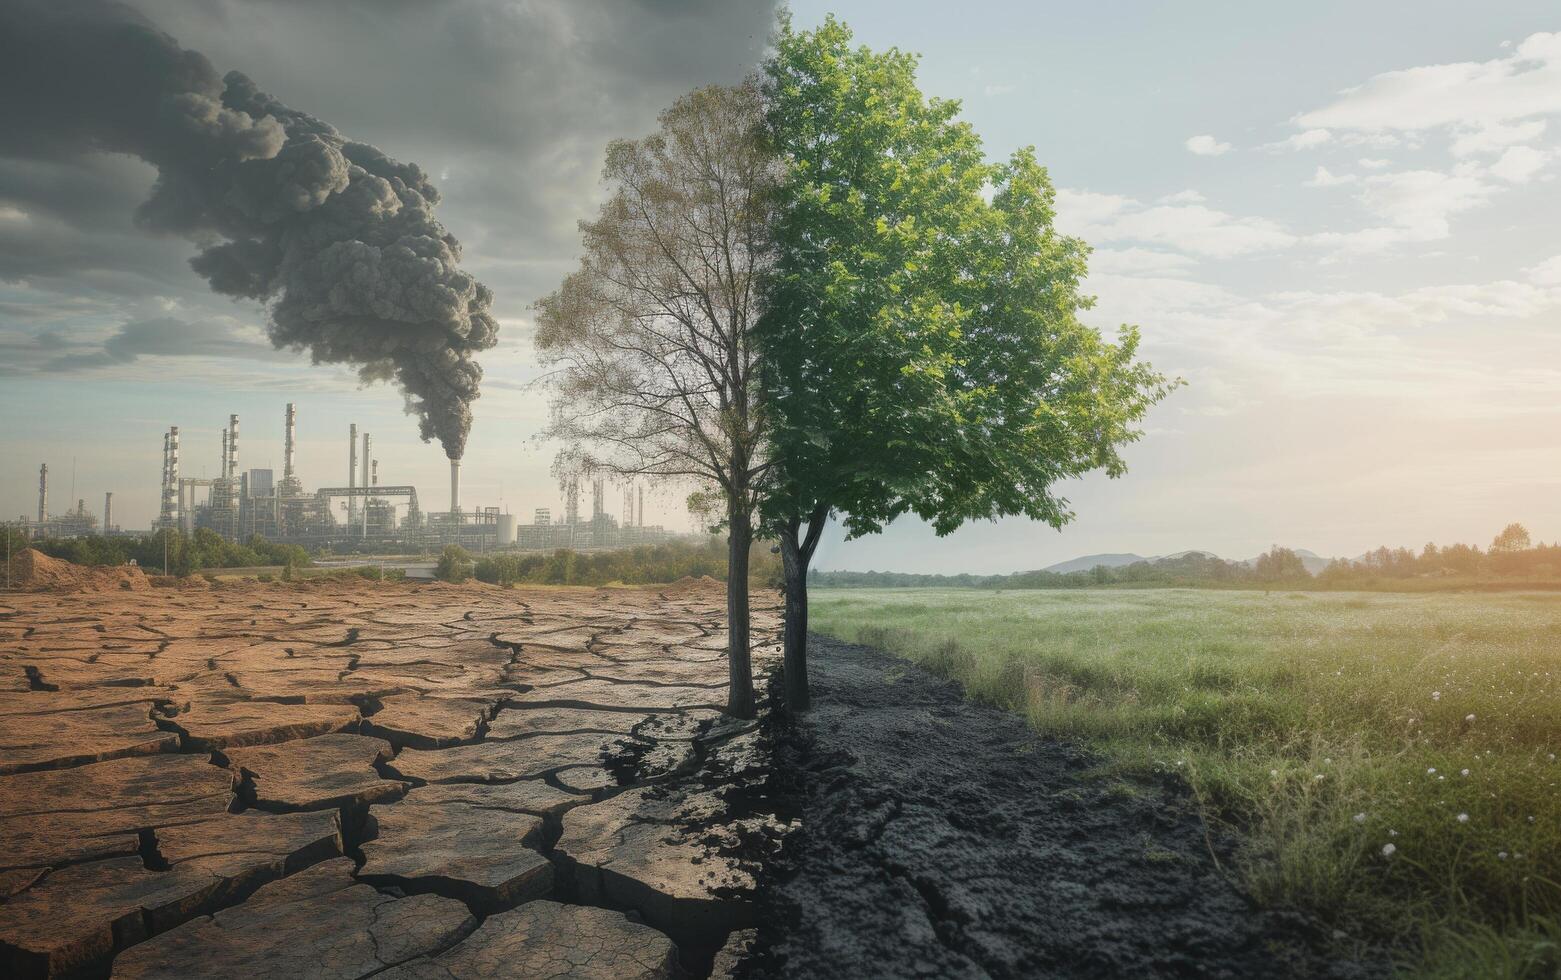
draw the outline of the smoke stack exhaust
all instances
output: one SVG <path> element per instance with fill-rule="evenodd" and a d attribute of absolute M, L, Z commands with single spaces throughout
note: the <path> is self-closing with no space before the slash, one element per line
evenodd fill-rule
<path fill-rule="evenodd" d="M 221 448 L 219 462 L 219 471 L 222 479 L 227 480 L 229 476 L 228 464 L 229 466 L 228 442 L 229 434 L 227 429 L 221 430 Z"/>
<path fill-rule="evenodd" d="M 378 483 L 377 474 L 377 467 L 378 461 L 376 459 L 372 461 L 371 468 L 371 485 L 377 487 Z"/>
<path fill-rule="evenodd" d="M 229 421 L 228 454 L 227 462 L 228 470 L 228 478 L 232 481 L 237 481 L 239 476 L 239 460 L 237 448 L 237 441 L 239 433 L 239 416 L 231 413 Z M 232 493 L 236 496 L 236 489 Z"/>
<path fill-rule="evenodd" d="M 295 435 L 296 411 L 294 403 L 287 403 L 286 408 L 284 465 L 284 480 L 292 480 L 295 475 Z"/>
<path fill-rule="evenodd" d="M 183 494 L 179 482 L 179 426 L 172 426 L 169 433 L 170 441 L 169 475 L 170 483 L 170 518 L 177 524 L 182 525 Z"/>
<path fill-rule="evenodd" d="M 111 532 L 112 504 L 113 491 L 107 491 L 105 495 L 104 514 L 102 528 L 102 532 L 105 536 Z"/>
<path fill-rule="evenodd" d="M 37 522 L 41 525 L 46 522 L 47 480 L 48 468 L 46 463 L 41 465 L 40 469 L 39 492 Z"/>
<path fill-rule="evenodd" d="M 450 512 L 453 518 L 460 514 L 460 459 L 450 459 L 451 486 L 450 499 Z"/>

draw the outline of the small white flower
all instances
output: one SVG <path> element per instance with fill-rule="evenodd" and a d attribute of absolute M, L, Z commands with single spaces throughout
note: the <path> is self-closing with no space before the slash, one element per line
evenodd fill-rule
<path fill-rule="evenodd" d="M 1325 778 L 1324 774 L 1319 773 L 1314 776 L 1314 781 L 1321 781 Z"/>
<path fill-rule="evenodd" d="M 1435 767 L 1431 767 L 1427 769 L 1427 775 L 1434 775 L 1437 771 Z"/>
<path fill-rule="evenodd" d="M 1457 816 L 1457 821 L 1462 824 L 1467 823 L 1469 819 L 1469 814 L 1461 812 Z"/>
<path fill-rule="evenodd" d="M 1391 842 L 1383 845 L 1381 852 L 1385 858 L 1391 858 L 1396 852 L 1396 846 Z"/>
<path fill-rule="evenodd" d="M 1500 851 L 1497 856 L 1499 860 L 1506 860 L 1509 854 L 1505 851 Z"/>
<path fill-rule="evenodd" d="M 1473 723 L 1476 719 L 1476 715 L 1472 713 L 1466 716 L 1465 721 L 1469 723 Z"/>
<path fill-rule="evenodd" d="M 1434 691 L 1431 696 L 1433 701 L 1439 701 L 1442 694 L 1438 691 Z"/>
<path fill-rule="evenodd" d="M 1362 812 L 1354 815 L 1353 819 L 1355 823 L 1362 824 L 1366 821 L 1367 817 L 1366 813 Z"/>
<path fill-rule="evenodd" d="M 1461 770 L 1461 776 L 1467 777 L 1470 775 L 1470 771 L 1467 767 Z"/>

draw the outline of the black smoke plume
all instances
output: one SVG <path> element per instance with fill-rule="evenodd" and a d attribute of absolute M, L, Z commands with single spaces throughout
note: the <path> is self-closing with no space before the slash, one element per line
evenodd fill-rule
<path fill-rule="evenodd" d="M 7 155 L 49 158 L 92 150 L 135 155 L 158 168 L 156 186 L 136 217 L 148 231 L 184 235 L 203 249 L 190 262 L 217 292 L 267 304 L 271 339 L 277 346 L 310 351 L 315 362 L 352 364 L 364 381 L 394 380 L 403 390 L 425 441 L 437 437 L 451 460 L 462 457 L 482 373 L 473 357 L 497 343 L 491 291 L 459 268 L 460 246 L 433 216 L 439 195 L 421 168 L 394 160 L 373 146 L 347 139 L 327 123 L 278 102 L 237 71 L 221 77 L 203 55 L 186 49 L 131 9 L 107 0 L 3 0 L 0 4 L 0 134 Z"/>

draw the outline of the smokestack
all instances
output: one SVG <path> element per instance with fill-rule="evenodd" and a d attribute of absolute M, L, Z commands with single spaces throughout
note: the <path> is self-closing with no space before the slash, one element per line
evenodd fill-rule
<path fill-rule="evenodd" d="M 393 375 L 426 440 L 437 438 L 450 459 L 462 457 L 482 374 L 476 357 L 498 342 L 492 291 L 460 268 L 461 246 L 435 217 L 440 195 L 423 169 L 342 135 L 328 123 L 282 103 L 239 72 L 220 73 L 201 53 L 185 49 L 127 3 L 6 0 L 0 3 L 0 92 L 28 94 L 0 99 L 0 129 L 9 145 L 37 147 L 40 160 L 68 159 L 90 150 L 136 156 L 159 171 L 149 197 L 136 212 L 137 225 L 155 233 L 179 234 L 198 242 L 191 266 L 217 293 L 265 305 L 274 346 L 309 350 L 315 363 L 348 364 L 366 381 Z"/>
<path fill-rule="evenodd" d="M 169 488 L 170 500 L 169 506 L 170 518 L 176 524 L 182 524 L 183 493 L 179 483 L 179 426 L 170 426 Z M 183 530 L 182 526 L 178 529 Z"/>
<path fill-rule="evenodd" d="M 377 467 L 378 461 L 376 459 L 372 461 L 371 468 L 371 475 L 372 485 L 377 487 L 378 483 L 377 474 Z"/>
<path fill-rule="evenodd" d="M 362 484 L 365 488 L 370 486 L 371 452 L 371 435 L 366 431 L 363 435 Z M 367 535 L 369 509 L 366 498 L 362 510 L 362 522 L 363 534 Z"/>
<path fill-rule="evenodd" d="M 48 468 L 46 463 L 41 465 L 40 472 L 38 510 L 37 522 L 41 525 L 46 521 L 47 487 L 47 480 Z"/>
<path fill-rule="evenodd" d="M 460 460 L 451 458 L 450 463 L 451 482 L 450 505 L 450 512 L 453 517 L 460 513 L 459 497 L 460 493 Z"/>
<path fill-rule="evenodd" d="M 170 497 L 169 482 L 169 450 L 170 434 L 165 431 L 164 440 L 160 496 L 159 523 L 166 523 L 170 513 L 169 506 Z"/>
<path fill-rule="evenodd" d="M 284 465 L 284 480 L 290 481 L 295 475 L 295 432 L 296 412 L 294 403 L 287 403 L 286 408 Z"/>
<path fill-rule="evenodd" d="M 638 499 L 637 502 L 637 513 L 635 523 L 636 527 L 644 527 L 644 516 L 643 512 L 644 496 L 644 491 L 643 484 L 637 488 Z"/>
<path fill-rule="evenodd" d="M 239 460 L 237 448 L 237 442 L 239 431 L 239 416 L 231 413 L 229 421 L 228 456 L 228 479 L 235 481 L 239 478 Z M 229 492 L 236 494 L 236 490 Z"/>
<path fill-rule="evenodd" d="M 102 534 L 107 535 L 111 529 L 112 507 L 112 502 L 113 492 L 108 490 L 105 494 L 104 514 L 102 528 Z"/>
<path fill-rule="evenodd" d="M 357 423 L 352 423 L 349 428 L 349 479 L 348 484 L 349 488 L 356 487 L 357 453 L 357 438 L 358 430 Z M 348 519 L 349 525 L 355 523 L 356 513 L 356 498 L 349 495 L 348 504 Z"/>
<path fill-rule="evenodd" d="M 221 449 L 219 463 L 219 467 L 220 479 L 227 480 L 229 476 L 228 463 L 229 458 L 228 449 L 229 432 L 225 429 L 221 431 Z"/>

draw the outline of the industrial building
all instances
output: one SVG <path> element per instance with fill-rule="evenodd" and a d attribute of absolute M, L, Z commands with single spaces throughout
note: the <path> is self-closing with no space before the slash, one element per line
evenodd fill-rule
<path fill-rule="evenodd" d="M 425 550 L 456 542 L 476 552 L 510 547 L 529 550 L 614 548 L 663 541 L 673 536 L 660 526 L 645 526 L 643 487 L 625 486 L 623 520 L 606 513 L 605 480 L 594 479 L 591 517 L 581 518 L 579 479 L 564 481 L 565 521 L 553 522 L 550 507 L 536 508 L 533 523 L 524 524 L 498 507 L 461 508 L 460 461 L 451 461 L 450 509 L 429 512 L 420 506 L 416 486 L 381 484 L 371 434 L 349 425 L 346 484 L 306 491 L 296 467 L 297 407 L 286 404 L 283 473 L 278 481 L 270 469 L 239 470 L 239 416 L 231 415 L 222 434 L 217 478 L 193 478 L 180 475 L 180 428 L 172 426 L 165 435 L 160 513 L 153 528 L 170 527 L 189 532 L 206 527 L 230 540 L 243 541 L 254 535 L 276 542 L 298 544 L 308 548 L 386 553 Z"/>
<path fill-rule="evenodd" d="M 97 517 L 86 509 L 85 498 L 78 498 L 74 507 L 61 514 L 52 514 L 48 512 L 49 471 L 48 464 L 40 464 L 38 499 L 35 519 L 24 515 L 7 524 L 29 537 L 78 537 L 102 533 L 107 534 L 117 533 L 118 527 L 112 523 L 112 492 L 106 492 L 101 526 Z"/>

